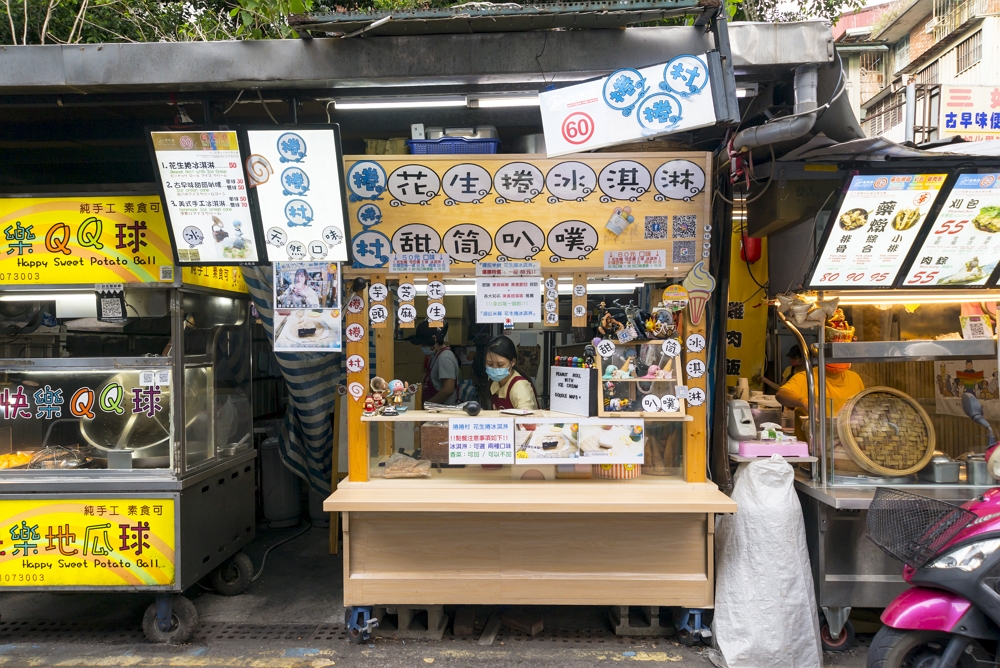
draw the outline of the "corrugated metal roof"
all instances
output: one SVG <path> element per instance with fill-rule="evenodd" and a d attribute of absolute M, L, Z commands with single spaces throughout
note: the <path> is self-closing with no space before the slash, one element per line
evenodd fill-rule
<path fill-rule="evenodd" d="M 529 5 L 508 3 L 472 2 L 445 8 L 422 8 L 400 11 L 380 11 L 314 12 L 290 17 L 289 24 L 300 32 L 315 33 L 382 35 L 417 35 L 490 32 L 512 32 L 558 28 L 587 29 L 618 28 L 672 17 L 717 11 L 721 0 L 585 0 L 573 2 L 557 2 Z"/>

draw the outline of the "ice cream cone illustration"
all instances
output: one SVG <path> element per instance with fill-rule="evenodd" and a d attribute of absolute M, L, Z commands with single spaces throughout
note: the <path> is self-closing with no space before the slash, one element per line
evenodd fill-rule
<path fill-rule="evenodd" d="M 690 322 L 695 325 L 700 324 L 703 319 L 707 302 L 716 285 L 716 281 L 705 267 L 704 261 L 699 261 L 691 270 L 682 282 L 683 287 L 688 291 L 689 300 Z"/>

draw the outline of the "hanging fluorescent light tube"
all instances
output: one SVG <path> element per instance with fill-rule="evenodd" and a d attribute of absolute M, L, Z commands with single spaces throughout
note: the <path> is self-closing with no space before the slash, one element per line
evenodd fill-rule
<path fill-rule="evenodd" d="M 472 108 L 493 108 L 516 107 L 536 107 L 540 105 L 538 93 L 529 92 L 527 93 L 514 93 L 491 95 L 486 95 L 470 99 L 468 107 Z"/>
<path fill-rule="evenodd" d="M 934 304 L 955 304 L 969 302 L 975 303 L 1000 301 L 1000 294 L 995 291 L 957 291 L 949 293 L 945 292 L 928 292 L 895 290 L 883 292 L 843 292 L 831 291 L 826 294 L 827 298 L 834 296 L 839 296 L 841 305 L 849 306 L 858 305 Z"/>
<path fill-rule="evenodd" d="M 335 109 L 342 110 L 400 109 L 459 107 L 465 107 L 468 102 L 467 96 L 424 96 L 402 97 L 368 98 L 350 98 L 334 100 Z"/>

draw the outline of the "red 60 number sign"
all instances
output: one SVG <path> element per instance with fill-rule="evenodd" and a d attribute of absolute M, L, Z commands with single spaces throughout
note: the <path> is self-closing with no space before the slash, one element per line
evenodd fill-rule
<path fill-rule="evenodd" d="M 571 144 L 578 145 L 582 144 L 591 139 L 594 133 L 595 127 L 593 119 L 587 114 L 583 112 L 574 112 L 565 118 L 562 124 L 561 131 L 563 138 Z"/>

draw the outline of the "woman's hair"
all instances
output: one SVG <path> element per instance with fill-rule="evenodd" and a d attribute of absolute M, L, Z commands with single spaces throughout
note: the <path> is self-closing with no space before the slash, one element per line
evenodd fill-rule
<path fill-rule="evenodd" d="M 301 275 L 307 283 L 309 278 L 307 271 L 303 268 L 299 268 L 296 272 L 294 276 L 293 282 L 297 281 L 298 277 Z"/>
<path fill-rule="evenodd" d="M 487 345 L 486 350 L 487 354 L 492 353 L 502 357 L 513 363 L 517 356 L 516 347 L 512 340 L 503 335 L 492 338 Z"/>

